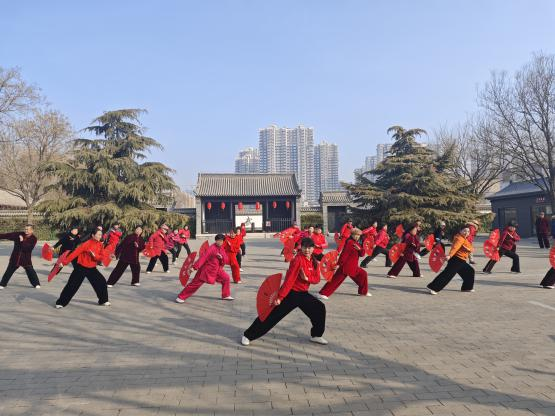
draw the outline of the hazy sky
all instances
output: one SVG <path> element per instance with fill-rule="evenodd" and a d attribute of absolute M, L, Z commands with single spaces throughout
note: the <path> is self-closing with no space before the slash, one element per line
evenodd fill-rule
<path fill-rule="evenodd" d="M 529 60 L 534 52 L 555 53 L 555 1 L 514 0 L 406 1 L 337 0 L 133 1 L 3 1 L 0 16 L 0 67 L 20 66 L 25 79 L 41 87 L 53 107 L 66 114 L 76 128 L 82 128 L 103 111 L 122 108 L 145 108 L 150 112 L 143 120 L 149 134 L 162 143 L 166 149 L 151 156 L 176 169 L 176 182 L 186 190 L 195 185 L 197 172 L 232 172 L 237 151 L 248 146 L 258 146 L 258 129 L 272 123 L 291 127 L 301 124 L 314 127 L 316 143 L 324 139 L 339 144 L 341 180 L 352 180 L 352 170 L 362 165 L 365 155 L 375 154 L 375 144 L 389 141 L 385 129 L 394 124 L 431 130 L 461 120 L 476 109 L 476 88 L 489 78 L 491 69 L 513 72 Z"/>

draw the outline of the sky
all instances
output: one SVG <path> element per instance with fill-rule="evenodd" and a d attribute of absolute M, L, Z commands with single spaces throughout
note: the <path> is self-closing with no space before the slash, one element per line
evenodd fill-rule
<path fill-rule="evenodd" d="M 258 145 L 258 130 L 271 124 L 292 127 L 300 124 L 314 128 L 315 143 L 325 140 L 339 145 L 341 180 L 352 181 L 354 169 L 363 165 L 365 155 L 374 155 L 376 144 L 392 142 L 385 131 L 392 125 L 424 128 L 431 134 L 436 128 L 457 124 L 478 109 L 477 92 L 496 69 L 513 73 L 530 61 L 534 53 L 555 53 L 555 2 L 550 0 L 499 0 L 404 1 L 340 0 L 56 1 L 4 1 L 0 15 L 0 67 L 19 67 L 25 80 L 40 87 L 53 108 L 65 114 L 76 129 L 81 129 L 105 111 L 123 108 L 143 108 L 149 112 L 141 119 L 149 135 L 160 141 L 165 150 L 152 152 L 150 159 L 163 162 L 175 170 L 175 182 L 186 191 L 195 185 L 198 172 L 233 172 L 235 155 L 243 148 Z"/>

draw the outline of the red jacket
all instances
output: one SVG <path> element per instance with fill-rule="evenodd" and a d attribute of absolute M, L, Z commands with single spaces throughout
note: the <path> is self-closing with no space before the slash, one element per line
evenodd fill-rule
<path fill-rule="evenodd" d="M 307 259 L 302 253 L 298 253 L 291 262 L 283 283 L 278 293 L 278 299 L 283 300 L 288 295 L 291 290 L 298 292 L 307 292 L 309 288 L 310 284 L 317 284 L 320 280 L 320 275 L 319 264 L 314 258 Z M 301 277 L 301 269 L 303 270 L 305 275 L 308 278 L 308 282 Z"/>
<path fill-rule="evenodd" d="M 240 227 L 241 229 L 241 234 L 240 234 L 243 238 L 245 237 L 247 233 L 246 232 L 246 227 L 244 223 L 243 224 L 242 223 Z"/>
<path fill-rule="evenodd" d="M 362 232 L 365 237 L 370 236 L 375 236 L 377 235 L 377 231 L 375 227 L 374 226 L 370 226 L 362 231 Z"/>
<path fill-rule="evenodd" d="M 66 260 L 63 264 L 66 265 L 76 258 L 77 258 L 77 263 L 86 268 L 95 268 L 99 262 L 104 258 L 105 252 L 102 242 L 91 238 L 84 243 L 79 246 L 68 256 Z"/>
<path fill-rule="evenodd" d="M 312 236 L 312 240 L 314 241 L 315 245 L 314 254 L 319 254 L 323 253 L 323 250 L 328 247 L 328 244 L 325 235 L 322 233 L 318 234 L 314 233 Z"/>
<path fill-rule="evenodd" d="M 0 239 L 10 240 L 14 242 L 14 247 L 10 257 L 9 264 L 23 267 L 32 266 L 32 252 L 37 242 L 37 239 L 35 235 L 31 235 L 27 238 L 24 232 L 14 232 L 12 233 L 0 234 Z M 20 236 L 23 237 L 23 241 L 20 241 Z"/>
<path fill-rule="evenodd" d="M 384 248 L 386 248 L 389 243 L 390 238 L 388 234 L 385 230 L 380 230 L 375 238 L 375 245 Z"/>
<path fill-rule="evenodd" d="M 510 233 L 508 229 L 509 228 L 505 228 L 501 234 L 498 246 L 499 247 L 509 251 L 515 251 L 516 249 L 516 242 L 520 240 L 520 236 L 517 234 L 516 229 L 514 232 Z"/>
<path fill-rule="evenodd" d="M 347 223 L 345 223 L 342 228 L 340 234 L 341 238 L 344 240 L 348 239 L 351 235 L 351 231 L 353 228 L 353 226 L 351 224 Z"/>
<path fill-rule="evenodd" d="M 214 284 L 218 276 L 223 273 L 223 268 L 224 264 L 228 263 L 228 256 L 223 247 L 220 247 L 214 242 L 199 259 L 194 263 L 193 268 L 198 271 L 195 277 L 206 283 Z"/>
<path fill-rule="evenodd" d="M 152 252 L 153 256 L 159 256 L 165 250 L 166 246 L 166 236 L 163 231 L 159 229 L 149 237 L 148 245 L 152 247 Z"/>
<path fill-rule="evenodd" d="M 240 252 L 241 248 L 240 247 L 241 242 L 241 238 L 236 236 L 237 237 L 231 238 L 230 236 L 226 236 L 225 238 L 224 247 L 225 251 L 233 256 Z"/>
<path fill-rule="evenodd" d="M 338 263 L 343 273 L 349 276 L 354 276 L 358 272 L 359 268 L 359 258 L 365 255 L 364 247 L 352 238 L 346 239 L 343 249 L 338 259 Z"/>
<path fill-rule="evenodd" d="M 134 233 L 126 236 L 121 243 L 115 250 L 115 254 L 118 259 L 124 262 L 131 264 L 139 264 L 139 253 L 143 251 L 145 247 L 145 243 L 143 238 Z"/>
<path fill-rule="evenodd" d="M 406 247 L 403 253 L 403 257 L 404 257 L 406 261 L 412 262 L 416 260 L 415 254 L 420 252 L 420 239 L 418 235 L 419 234 L 413 235 L 409 233 L 406 233 L 403 238 L 403 243 L 405 243 Z"/>

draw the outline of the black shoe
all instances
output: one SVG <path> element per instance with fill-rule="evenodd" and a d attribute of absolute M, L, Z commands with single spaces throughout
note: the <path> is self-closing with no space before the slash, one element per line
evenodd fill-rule
<path fill-rule="evenodd" d="M 482 272 L 486 274 L 490 274 L 493 272 L 484 270 Z"/>

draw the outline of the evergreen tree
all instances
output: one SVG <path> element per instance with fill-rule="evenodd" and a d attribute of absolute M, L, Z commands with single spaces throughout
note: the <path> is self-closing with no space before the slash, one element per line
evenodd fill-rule
<path fill-rule="evenodd" d="M 45 218 L 50 224 L 64 228 L 75 226 L 91 228 L 97 225 L 108 226 L 117 221 L 127 230 L 141 225 L 153 231 L 161 222 L 166 222 L 171 226 L 185 225 L 188 218 L 178 214 L 172 214 L 154 209 L 153 204 L 164 204 L 171 201 L 170 194 L 176 187 L 170 175 L 172 171 L 162 163 L 154 162 L 142 162 L 151 148 L 161 148 L 160 144 L 152 138 L 146 136 L 138 117 L 146 111 L 137 109 L 124 109 L 106 112 L 101 116 L 93 120 L 93 124 L 84 130 L 95 134 L 96 138 L 75 140 L 72 155 L 69 161 L 50 164 L 49 170 L 58 181 L 51 188 L 61 192 L 60 197 L 53 200 L 44 201 L 38 208 L 45 214 Z"/>
<path fill-rule="evenodd" d="M 451 230 L 469 220 L 479 217 L 475 210 L 476 198 L 469 192 L 465 183 L 449 174 L 447 169 L 450 165 L 453 155 L 447 153 L 438 158 L 431 149 L 418 143 L 415 137 L 427 133 L 421 128 L 405 130 L 402 126 L 393 126 L 386 131 L 392 134 L 394 142 L 387 157 L 373 170 L 367 173 L 375 176 L 376 180 L 372 181 L 362 175 L 358 184 L 350 184 L 346 186 L 357 206 L 353 211 L 356 222 L 363 226 L 375 220 L 392 225 L 402 223 L 406 225 L 418 220 L 422 221 L 425 228 L 430 229 L 436 226 L 439 221 L 445 221 Z"/>

